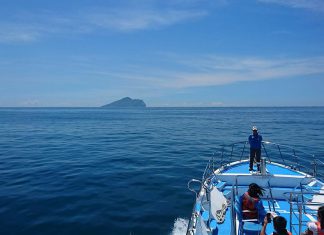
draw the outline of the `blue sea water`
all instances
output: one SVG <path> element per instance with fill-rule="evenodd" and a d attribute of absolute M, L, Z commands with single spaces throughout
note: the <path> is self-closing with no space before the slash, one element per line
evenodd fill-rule
<path fill-rule="evenodd" d="M 0 108 L 0 234 L 174 234 L 181 234 L 181 221 L 190 218 L 194 196 L 187 188 L 187 182 L 192 178 L 201 178 L 205 166 L 213 151 L 221 144 L 246 140 L 251 131 L 251 125 L 257 125 L 264 140 L 290 145 L 314 154 L 324 161 L 324 107 L 288 108 L 149 108 L 141 110 L 112 110 L 96 108 Z"/>

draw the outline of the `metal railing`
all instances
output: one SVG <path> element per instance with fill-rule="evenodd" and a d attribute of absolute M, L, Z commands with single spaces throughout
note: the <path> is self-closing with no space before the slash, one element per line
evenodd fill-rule
<path fill-rule="evenodd" d="M 274 143 L 266 141 L 262 141 L 262 145 L 261 156 L 266 157 L 267 161 L 271 163 L 273 161 L 291 168 L 292 169 L 300 171 L 317 178 L 323 182 L 324 180 L 324 162 L 316 158 L 315 155 L 284 145 L 281 145 Z M 236 161 L 240 161 L 244 159 L 249 159 L 249 146 L 248 141 L 241 141 L 243 142 L 238 142 L 228 145 L 222 145 L 219 150 L 214 153 L 213 154 L 211 162 L 207 166 L 213 169 L 222 167 L 226 168 L 229 163 Z"/>
<path fill-rule="evenodd" d="M 316 217 L 317 213 L 317 208 L 324 205 L 324 201 L 320 202 L 308 201 L 304 199 L 305 195 L 311 195 L 312 197 L 316 196 L 320 196 L 324 197 L 324 193 L 312 192 L 286 192 L 288 193 L 284 193 L 286 198 L 286 200 L 290 205 L 290 212 L 289 229 L 296 234 L 300 234 L 303 232 L 302 229 L 303 225 L 305 228 L 309 220 L 303 220 L 303 215 L 307 214 Z M 297 223 L 293 223 L 294 219 L 294 218 L 299 222 Z"/>
<path fill-rule="evenodd" d="M 262 145 L 261 156 L 266 157 L 267 161 L 271 163 L 273 161 L 288 167 L 294 170 L 297 170 L 303 172 L 324 182 L 324 163 L 313 155 L 293 148 L 285 145 L 281 145 L 263 140 Z M 196 203 L 200 199 L 201 204 L 203 198 L 199 198 L 199 195 L 197 191 L 190 187 L 191 183 L 195 182 L 200 184 L 200 191 L 204 188 L 207 192 L 208 190 L 205 184 L 209 182 L 215 174 L 215 170 L 221 167 L 225 170 L 231 162 L 240 161 L 245 159 L 249 159 L 249 146 L 248 141 L 241 141 L 243 142 L 238 142 L 228 145 L 223 145 L 219 150 L 214 153 L 206 166 L 201 180 L 192 180 L 188 182 L 188 188 L 195 193 L 195 199 Z M 196 221 L 197 217 L 195 214 L 195 205 L 194 203 L 193 213 L 187 229 L 187 234 L 191 234 L 193 230 L 198 226 Z M 300 200 L 298 205 L 302 204 L 302 209 L 305 208 L 305 201 Z M 292 223 L 291 230 L 292 231 L 294 225 Z M 302 229 L 300 224 L 300 226 L 298 230 Z M 314 195 L 316 193 L 310 193 Z M 293 204 L 295 202 L 291 200 Z"/>

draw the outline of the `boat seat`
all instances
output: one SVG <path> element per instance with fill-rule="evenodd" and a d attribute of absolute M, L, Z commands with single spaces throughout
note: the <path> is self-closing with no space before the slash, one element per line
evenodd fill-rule
<path fill-rule="evenodd" d="M 309 192 L 314 192 L 317 193 L 315 192 L 319 193 L 322 188 L 321 186 L 315 186 L 303 185 L 303 186 L 308 192 L 311 191 Z"/>
<path fill-rule="evenodd" d="M 223 192 L 222 190 L 223 195 L 227 198 L 229 198 L 231 194 L 231 190 L 227 189 L 226 188 Z"/>
<path fill-rule="evenodd" d="M 201 219 L 205 224 L 212 232 L 212 235 L 218 235 L 218 231 L 217 222 L 215 219 L 211 218 L 210 219 L 210 214 L 208 210 L 205 210 L 202 206 L 200 202 L 197 202 L 195 206 L 195 212 L 196 214 L 200 214 Z"/>
<path fill-rule="evenodd" d="M 201 211 L 201 216 L 203 220 L 204 222 L 205 220 L 205 222 L 209 220 L 209 211 Z"/>
<path fill-rule="evenodd" d="M 221 190 L 225 187 L 226 183 L 227 182 L 221 181 L 216 181 L 218 182 L 213 182 L 213 185 L 217 187 L 217 189 Z"/>
<path fill-rule="evenodd" d="M 217 235 L 218 233 L 217 221 L 214 219 L 209 219 L 209 211 L 205 210 L 205 211 L 202 210 L 201 212 L 200 210 L 201 218 L 205 223 L 210 230 L 213 231 L 212 234 L 213 235 Z"/>
<path fill-rule="evenodd" d="M 245 234 L 246 235 L 250 235 L 259 234 L 262 228 L 262 224 L 257 220 L 259 219 L 243 219 L 242 209 L 239 201 L 236 198 L 235 203 L 235 210 L 239 224 L 238 229 L 239 227 L 239 233 L 237 234 L 241 235 Z"/>

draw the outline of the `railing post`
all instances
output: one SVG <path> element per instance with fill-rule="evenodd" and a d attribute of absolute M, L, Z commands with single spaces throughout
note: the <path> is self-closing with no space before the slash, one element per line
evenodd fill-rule
<path fill-rule="evenodd" d="M 297 164 L 298 170 L 300 170 L 300 164 L 297 157 L 295 150 L 294 148 L 293 151 L 293 156 L 295 157 L 295 161 Z"/>
<path fill-rule="evenodd" d="M 264 144 L 266 142 L 262 142 L 262 145 L 267 158 L 268 158 L 268 159 L 271 164 L 271 160 L 267 152 L 266 148 Z"/>
<path fill-rule="evenodd" d="M 233 155 L 234 143 L 232 146 L 231 153 L 229 161 L 231 162 L 232 156 Z"/>
<path fill-rule="evenodd" d="M 215 170 L 214 165 L 214 154 L 213 152 L 212 159 L 212 172 L 213 174 Z"/>
<path fill-rule="evenodd" d="M 281 158 L 284 164 L 286 165 L 284 158 L 282 157 L 282 153 L 279 145 L 277 145 L 280 155 Z"/>
<path fill-rule="evenodd" d="M 244 154 L 245 148 L 247 142 L 244 142 L 244 144 L 243 149 L 241 154 L 240 161 L 241 161 Z"/>
<path fill-rule="evenodd" d="M 232 185 L 231 200 L 232 201 L 231 204 L 231 213 L 232 211 L 231 215 L 232 219 L 231 217 L 231 235 L 235 235 L 237 234 L 236 227 L 237 229 L 236 222 L 236 218 L 235 203 L 236 203 L 235 198 L 235 192 L 234 185 Z"/>
<path fill-rule="evenodd" d="M 266 171 L 266 158 L 265 157 L 261 157 L 261 162 L 260 171 L 262 176 L 263 174 L 263 176 L 267 174 Z"/>
<path fill-rule="evenodd" d="M 302 204 L 298 204 L 299 219 L 299 227 L 298 234 L 302 234 L 301 233 L 302 223 L 301 225 L 302 221 Z"/>
<path fill-rule="evenodd" d="M 292 215 L 293 211 L 292 204 L 292 193 L 290 193 L 290 202 L 289 200 L 290 206 L 290 230 L 292 233 Z"/>
<path fill-rule="evenodd" d="M 224 149 L 224 145 L 222 148 L 221 159 L 221 165 L 223 165 Z"/>
<path fill-rule="evenodd" d="M 317 173 L 317 165 L 316 160 L 314 155 L 313 154 L 314 164 L 313 173 L 313 177 L 317 178 L 316 177 Z"/>

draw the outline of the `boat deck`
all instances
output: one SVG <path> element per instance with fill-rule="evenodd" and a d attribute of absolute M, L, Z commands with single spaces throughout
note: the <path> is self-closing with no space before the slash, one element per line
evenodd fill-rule
<path fill-rule="evenodd" d="M 297 230 L 305 231 L 306 229 L 307 222 L 316 221 L 316 211 L 307 206 L 304 207 L 304 212 L 299 222 L 299 218 L 298 207 L 292 207 L 293 212 L 290 216 L 290 204 L 288 200 L 280 197 L 274 197 L 271 201 L 269 195 L 268 188 L 265 188 L 266 191 L 265 196 L 262 200 L 265 210 L 269 212 L 274 211 L 278 215 L 283 216 L 287 221 L 287 229 L 292 231 L 294 234 L 298 234 Z M 298 178 L 297 182 L 292 183 L 287 181 L 286 186 L 284 181 L 281 184 L 271 188 L 274 194 L 276 189 L 280 189 L 286 192 L 298 191 L 303 187 L 300 185 L 307 186 L 307 192 L 323 192 L 324 188 L 320 187 L 313 178 L 303 173 L 282 165 L 275 163 L 267 163 L 266 167 L 267 173 L 267 177 L 272 178 L 273 183 L 278 177 L 286 177 L 290 180 Z M 248 184 L 257 181 L 260 176 L 264 181 L 264 176 L 259 175 L 255 165 L 253 171 L 249 172 L 249 163 L 247 159 L 239 163 L 236 163 L 227 167 L 221 171 L 221 175 L 236 176 L 240 176 L 246 179 L 244 180 L 238 181 L 239 194 L 235 197 L 238 197 L 244 193 L 248 188 Z M 218 224 L 218 230 L 222 232 L 218 234 L 230 234 L 230 213 L 227 211 L 226 219 L 223 224 Z M 225 182 L 220 189 L 229 200 L 230 194 L 232 184 L 228 182 Z M 266 233 L 270 235 L 273 231 L 273 223 L 267 225 Z M 310 194 L 303 198 L 309 202 L 313 201 L 313 195 Z M 292 227 L 290 227 L 290 222 L 292 219 Z M 324 198 L 320 199 L 323 203 Z M 301 228 L 298 227 L 300 223 Z"/>
<path fill-rule="evenodd" d="M 290 228 L 289 223 L 290 225 L 290 206 L 288 202 L 284 200 L 278 200 L 280 201 L 276 201 L 277 206 L 276 207 L 276 214 L 281 216 L 285 218 L 287 221 L 287 229 L 293 233 L 291 234 L 298 234 L 297 230 L 298 232 L 299 219 L 298 217 L 293 215 L 292 218 L 292 224 L 295 224 L 294 228 Z M 217 224 L 218 229 L 217 227 L 218 233 L 215 234 L 230 234 L 231 230 L 231 216 L 229 211 L 227 211 L 225 219 L 225 222 L 221 224 Z M 301 231 L 305 231 L 307 228 L 306 223 L 312 221 L 316 221 L 316 218 L 309 214 L 303 214 L 302 216 Z M 274 231 L 273 224 L 272 222 L 267 225 L 266 232 L 266 234 L 270 234 Z M 263 204 L 267 212 L 268 211 L 273 211 L 273 207 L 271 209 L 266 200 L 263 200 Z M 296 211 L 296 214 L 298 214 L 298 211 Z M 235 222 L 238 224 L 238 220 Z"/>
<path fill-rule="evenodd" d="M 195 193 L 196 197 L 191 219 L 188 226 L 187 235 L 234 235 L 241 235 L 244 229 L 244 234 L 250 234 L 245 231 L 253 231 L 256 235 L 261 229 L 261 223 L 251 223 L 245 222 L 243 230 L 241 205 L 239 203 L 239 198 L 248 190 L 250 183 L 255 183 L 264 189 L 261 199 L 264 207 L 267 212 L 273 212 L 287 219 L 287 229 L 295 235 L 299 235 L 306 230 L 307 222 L 316 221 L 318 207 L 324 205 L 324 176 L 316 169 L 324 166 L 324 163 L 316 159 L 314 155 L 286 146 L 264 141 L 262 143 L 262 150 L 263 156 L 261 159 L 262 166 L 260 172 L 255 165 L 253 170 L 249 172 L 249 153 L 248 142 L 244 141 L 228 145 L 223 145 L 219 149 L 212 157 L 206 167 L 201 181 L 193 179 L 188 182 L 188 189 Z M 270 234 L 274 231 L 273 222 L 267 225 L 266 233 Z M 192 182 L 199 182 L 201 185 L 199 193 L 191 185 Z"/>
<path fill-rule="evenodd" d="M 266 168 L 266 175 L 261 175 L 254 166 L 254 171 L 249 172 L 249 160 L 242 160 L 244 161 L 235 162 L 217 170 L 211 179 L 211 183 L 224 195 L 230 204 L 236 201 L 247 190 L 250 183 L 256 183 L 264 188 L 265 190 L 262 200 L 264 207 L 267 212 L 274 212 L 278 215 L 283 216 L 287 221 L 287 229 L 298 235 L 300 231 L 306 231 L 307 222 L 316 221 L 316 211 L 318 207 L 312 202 L 324 202 L 324 195 L 320 195 L 315 198 L 314 194 L 319 193 L 324 193 L 324 185 L 311 176 L 288 167 L 277 163 L 267 163 Z M 207 234 L 231 234 L 231 229 L 233 216 L 229 205 L 225 215 L 225 221 L 216 225 L 212 233 Z M 201 197 L 201 204 L 204 205 L 195 212 L 201 215 L 197 222 L 202 226 L 207 228 L 211 220 L 209 210 L 209 202 L 203 197 Z M 297 195 L 298 199 L 303 205 L 303 213 L 299 215 L 299 209 L 296 200 L 292 203 L 288 200 L 291 194 Z M 270 235 L 273 231 L 273 223 L 267 225 L 266 233 Z M 236 230 L 238 230 L 239 222 L 236 217 Z M 235 194 L 232 193 L 234 189 Z"/>
<path fill-rule="evenodd" d="M 300 172 L 299 172 L 287 167 L 284 167 L 275 163 L 269 163 L 266 165 L 267 173 L 274 175 L 274 174 L 281 175 L 293 175 L 300 176 L 305 175 Z M 246 174 L 250 173 L 249 169 L 249 165 L 247 160 L 243 161 L 241 162 L 243 163 L 236 164 L 227 169 L 223 170 L 222 173 L 241 174 Z M 255 165 L 253 168 L 253 169 L 255 173 L 257 169 Z"/>

